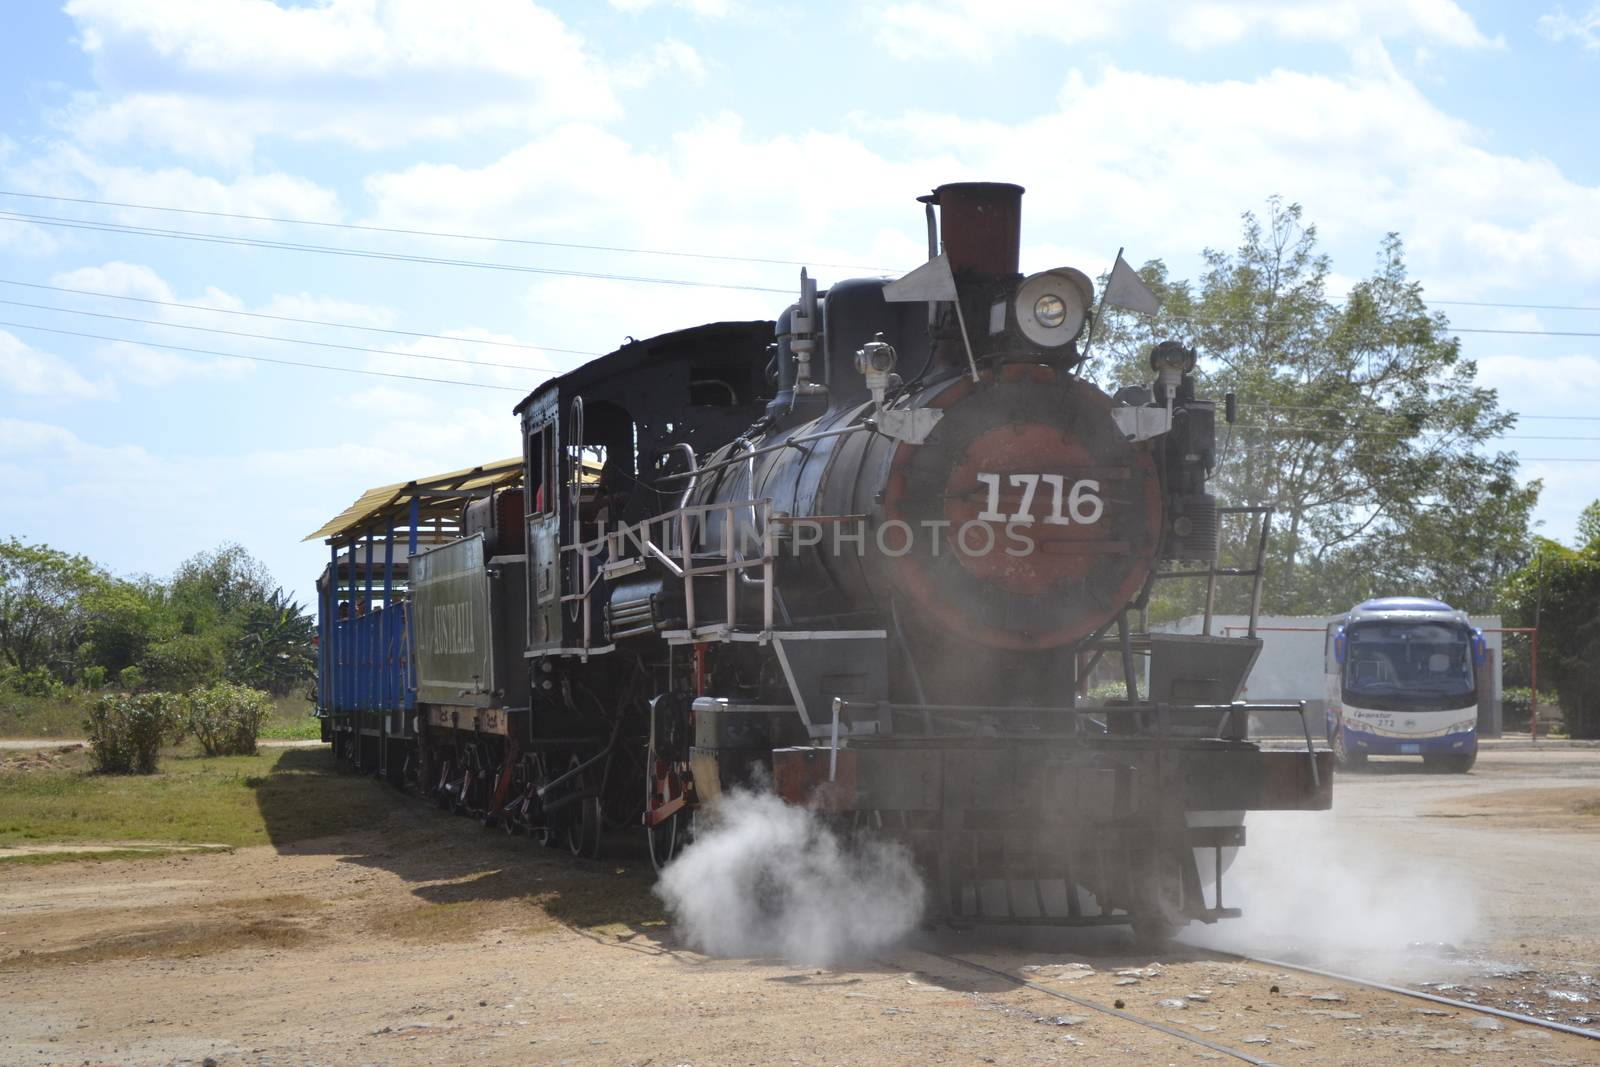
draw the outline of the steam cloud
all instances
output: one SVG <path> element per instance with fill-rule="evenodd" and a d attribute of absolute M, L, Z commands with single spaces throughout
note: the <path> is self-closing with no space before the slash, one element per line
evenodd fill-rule
<path fill-rule="evenodd" d="M 1245 916 L 1209 927 L 1188 927 L 1183 939 L 1198 944 L 1400 980 L 1423 963 L 1412 945 L 1460 944 L 1479 932 L 1479 913 L 1474 896 L 1459 870 L 1452 870 L 1418 850 L 1408 850 L 1385 827 L 1342 824 L 1319 813 L 1253 813 L 1247 821 L 1250 842 L 1224 877 L 1225 904 L 1242 906 Z"/>
<path fill-rule="evenodd" d="M 721 797 L 711 813 L 711 822 L 663 873 L 656 889 L 686 940 L 698 950 L 717 956 L 780 957 L 796 965 L 827 966 L 844 957 L 875 953 L 911 932 L 923 913 L 926 891 L 908 851 L 895 842 L 841 837 L 810 810 L 787 804 L 771 793 L 736 791 Z"/>

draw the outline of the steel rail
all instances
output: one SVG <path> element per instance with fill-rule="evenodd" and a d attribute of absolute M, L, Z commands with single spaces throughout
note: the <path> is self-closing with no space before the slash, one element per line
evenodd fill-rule
<path fill-rule="evenodd" d="M 1465 1011 L 1490 1015 L 1524 1024 L 1600 1041 L 1600 1031 L 1528 1015 L 1493 1006 L 1458 1000 L 1431 993 L 1359 977 L 1284 961 L 1225 952 L 1216 952 L 1221 956 L 1280 969 L 1291 970 L 1345 983 L 1435 1003 Z"/>
<path fill-rule="evenodd" d="M 1203 1047 L 1209 1050 L 1258 1067 L 1277 1067 L 1273 1062 L 1227 1046 L 1219 1044 L 1160 1022 L 1074 995 L 1052 987 L 1021 978 L 1008 972 L 953 955 L 922 949 L 925 954 L 1001 978 L 1016 985 L 1030 989 L 1084 1008 L 1112 1016 Z"/>

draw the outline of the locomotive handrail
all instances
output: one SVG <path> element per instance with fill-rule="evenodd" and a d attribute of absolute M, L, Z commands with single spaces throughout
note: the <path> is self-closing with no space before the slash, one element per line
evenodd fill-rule
<path fill-rule="evenodd" d="M 649 518 L 630 526 L 625 524 L 589 540 L 560 546 L 560 552 L 579 556 L 577 588 L 560 596 L 560 603 L 581 604 L 582 635 L 580 645 L 585 654 L 593 648 L 593 594 L 601 579 L 607 576 L 607 568 L 631 560 L 654 559 L 682 584 L 686 631 L 692 638 L 698 628 L 694 578 L 724 576 L 724 615 L 719 624 L 731 633 L 738 625 L 738 583 L 760 584 L 762 604 L 761 641 L 770 638 L 774 614 L 773 580 L 775 559 L 764 543 L 761 555 L 749 559 L 736 552 L 734 514 L 747 508 L 763 530 L 773 522 L 770 498 L 751 499 L 690 504 Z M 722 555 L 719 563 L 696 562 L 696 545 L 708 525 L 706 517 L 719 511 L 722 515 Z M 606 563 L 596 568 L 593 560 L 603 552 L 609 553 Z M 652 531 L 659 525 L 665 546 L 658 544 Z M 760 567 L 760 576 L 754 579 L 747 573 Z"/>
<path fill-rule="evenodd" d="M 807 443 L 863 430 L 875 430 L 873 426 L 863 422 L 839 428 L 793 437 L 777 444 L 751 449 L 748 453 L 734 456 L 693 470 L 664 475 L 655 480 L 659 482 L 677 481 L 701 474 L 711 473 L 726 467 L 759 456 L 791 447 L 799 447 Z"/>

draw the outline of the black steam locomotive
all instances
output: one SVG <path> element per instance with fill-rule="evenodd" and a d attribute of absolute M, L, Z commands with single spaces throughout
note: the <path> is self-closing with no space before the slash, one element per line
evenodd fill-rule
<path fill-rule="evenodd" d="M 593 857 L 608 829 L 644 826 L 653 862 L 665 865 L 718 795 L 754 779 L 841 822 L 904 841 L 924 871 L 938 917 L 953 923 L 1131 924 L 1143 935 L 1238 913 L 1222 900 L 1224 854 L 1243 843 L 1245 810 L 1327 808 L 1332 781 L 1326 752 L 1264 751 L 1247 737 L 1252 706 L 1235 701 L 1260 646 L 1256 638 L 1144 633 L 1135 624 L 1156 580 L 1246 575 L 1259 593 L 1268 514 L 1220 507 L 1205 488 L 1214 463 L 1216 405 L 1194 396 L 1195 353 L 1169 341 L 1151 352 L 1152 382 L 1108 395 L 1080 374 L 1094 285 L 1073 268 L 1019 274 L 1020 187 L 962 182 L 926 195 L 930 263 L 899 280 L 848 279 L 821 291 L 803 271 L 798 299 L 774 321 L 718 322 L 634 342 L 541 385 L 519 404 L 521 459 L 374 490 L 321 532 L 332 548 L 322 579 L 319 715 L 342 756 L 504 830 Z M 1231 514 L 1253 523 L 1256 566 L 1218 567 L 1219 525 Z M 1117 699 L 1085 699 L 1094 671 L 1121 660 Z"/>

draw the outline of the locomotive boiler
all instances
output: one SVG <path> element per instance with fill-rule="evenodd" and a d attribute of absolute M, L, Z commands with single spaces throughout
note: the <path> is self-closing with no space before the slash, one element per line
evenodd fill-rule
<path fill-rule="evenodd" d="M 1202 581 L 1240 575 L 1260 586 L 1268 514 L 1219 506 L 1206 485 L 1215 465 L 1216 404 L 1195 395 L 1195 353 L 1172 341 L 1152 348 L 1150 378 L 1109 395 L 1082 374 L 1095 294 L 1088 276 L 1066 267 L 1025 276 L 1019 270 L 1021 188 L 960 182 L 924 196 L 930 262 L 898 280 L 852 279 L 821 288 L 803 271 L 796 300 L 773 321 L 713 323 L 633 343 L 538 387 L 518 407 L 525 453 L 495 481 L 444 490 L 411 482 L 333 532 L 323 593 L 325 732 L 345 753 L 488 823 L 593 856 L 608 829 L 643 825 L 653 862 L 665 865 L 727 790 L 766 787 L 837 822 L 903 841 L 929 882 L 936 917 L 952 923 L 1131 924 L 1145 937 L 1238 913 L 1222 899 L 1223 856 L 1244 843 L 1243 811 L 1329 806 L 1332 770 L 1325 752 L 1265 751 L 1247 737 L 1250 707 L 1235 700 L 1260 644 L 1255 638 L 1145 634 L 1134 623 L 1159 579 Z M 427 508 L 460 520 L 407 552 L 401 593 L 388 562 L 383 610 L 404 612 L 403 639 L 370 668 L 404 676 L 387 684 L 340 686 L 349 621 L 337 619 L 340 590 L 373 587 L 375 529 L 416 538 Z M 1255 566 L 1218 567 L 1219 525 L 1230 514 L 1254 522 Z M 1105 657 L 1122 666 L 1117 700 L 1086 700 L 1087 680 Z"/>

